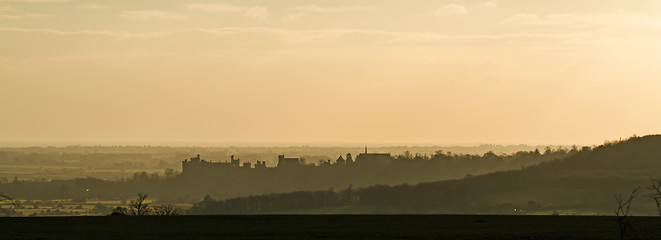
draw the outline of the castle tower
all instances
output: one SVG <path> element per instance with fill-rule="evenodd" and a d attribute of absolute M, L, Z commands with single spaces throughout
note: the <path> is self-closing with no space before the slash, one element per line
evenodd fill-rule
<path fill-rule="evenodd" d="M 277 167 L 279 168 L 284 167 L 298 167 L 302 166 L 299 158 L 288 158 L 284 156 L 286 155 L 279 155 L 278 158 L 278 163 Z"/>
<path fill-rule="evenodd" d="M 346 164 L 346 160 L 340 155 L 336 161 L 336 164 Z"/>
<path fill-rule="evenodd" d="M 231 163 L 230 161 L 231 166 L 236 167 L 240 167 L 240 159 L 237 158 L 236 160 L 234 157 L 234 155 L 231 155 Z"/>
<path fill-rule="evenodd" d="M 199 162 L 197 163 L 201 162 L 200 154 L 197 154 L 197 156 L 190 159 L 191 162 Z"/>

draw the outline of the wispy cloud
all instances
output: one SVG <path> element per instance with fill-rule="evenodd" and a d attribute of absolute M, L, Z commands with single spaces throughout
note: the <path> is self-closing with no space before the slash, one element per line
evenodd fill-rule
<path fill-rule="evenodd" d="M 327 13 L 339 13 L 357 11 L 367 11 L 376 10 L 376 8 L 363 6 L 352 6 L 334 7 L 318 6 L 314 5 L 305 6 L 295 7 L 290 9 L 291 13 L 285 16 L 283 20 L 289 21 L 296 20 L 301 18 L 312 14 Z"/>
<path fill-rule="evenodd" d="M 77 8 L 82 9 L 108 9 L 109 7 L 110 6 L 103 5 L 96 3 L 90 3 L 86 4 L 83 4 L 78 6 Z"/>
<path fill-rule="evenodd" d="M 27 19 L 44 18 L 50 17 L 52 15 L 44 14 L 25 14 L 15 15 L 9 14 L 7 15 L 0 15 L 0 19 L 17 20 Z"/>
<path fill-rule="evenodd" d="M 311 6 L 307 6 L 297 7 L 291 8 L 292 11 L 301 12 L 323 13 L 336 13 L 340 12 L 359 11 L 366 11 L 373 10 L 377 9 L 372 7 L 359 6 L 355 6 L 333 7 L 324 7 L 313 5 L 309 5 Z"/>
<path fill-rule="evenodd" d="M 139 11 L 124 11 L 120 13 L 121 17 L 131 20 L 178 20 L 183 19 L 186 17 L 181 15 L 165 12 L 157 10 L 141 10 Z"/>
<path fill-rule="evenodd" d="M 47 14 L 31 13 L 25 12 L 10 6 L 0 6 L 0 19 L 13 20 L 31 19 L 38 18 L 42 18 L 49 17 L 51 16 Z"/>
<path fill-rule="evenodd" d="M 19 11 L 16 8 L 9 6 L 0 6 L 0 13 L 7 12 L 12 12 Z"/>
<path fill-rule="evenodd" d="M 542 15 L 523 13 L 516 14 L 503 20 L 500 24 L 511 25 L 549 26 L 580 28 L 608 27 L 613 28 L 624 28 L 631 29 L 635 28 L 642 29 L 657 29 L 661 28 L 661 15 L 656 14 L 652 15 L 648 14 L 641 14 L 628 12 L 616 11 L 616 12 L 593 14 L 558 14 Z"/>
<path fill-rule="evenodd" d="M 258 6 L 254 6 L 248 7 L 219 2 L 215 3 L 198 3 L 186 5 L 188 9 L 209 12 L 220 12 L 237 14 L 243 16 L 254 19 L 262 20 L 267 19 L 269 15 L 269 11 L 267 7 Z"/>
<path fill-rule="evenodd" d="M 538 15 L 535 14 L 519 13 L 509 17 L 501 22 L 503 24 L 527 25 L 550 25 L 555 24 L 554 22 L 546 19 L 544 19 Z"/>
<path fill-rule="evenodd" d="M 245 11 L 246 7 L 235 5 L 224 3 L 194 3 L 196 4 L 191 4 L 187 5 L 187 8 L 190 9 L 211 12 L 241 12 Z"/>
<path fill-rule="evenodd" d="M 265 7 L 251 7 L 247 9 L 246 9 L 243 15 L 250 18 L 254 19 L 258 19 L 263 20 L 268 18 L 269 14 L 269 12 L 267 8 Z"/>
<path fill-rule="evenodd" d="M 122 31 L 92 31 L 88 30 L 70 31 L 42 28 L 34 28 L 0 27 L 0 32 L 17 32 L 22 33 L 45 34 L 59 36 L 84 35 L 98 35 L 122 40 L 129 39 L 148 39 L 158 37 L 164 37 L 179 34 L 189 34 L 193 32 L 224 36 L 246 34 L 267 34 L 270 36 L 275 36 L 284 43 L 292 44 L 296 44 L 314 41 L 338 40 L 346 36 L 359 34 L 366 35 L 377 35 L 391 43 L 415 42 L 428 41 L 439 41 L 476 39 L 489 40 L 507 38 L 501 35 L 479 35 L 453 36 L 430 32 L 407 32 L 385 31 L 358 29 L 336 29 L 314 30 L 291 30 L 276 28 L 244 27 L 212 28 L 204 28 L 186 29 L 175 31 L 149 32 L 133 33 Z"/>
<path fill-rule="evenodd" d="M 104 36 L 112 38 L 119 40 L 136 39 L 150 39 L 156 37 L 168 35 L 175 33 L 170 31 L 158 32 L 153 32 L 131 33 L 123 31 L 92 31 L 88 30 L 72 31 L 66 31 L 54 29 L 40 28 L 28 28 L 6 27 L 0 27 L 0 32 L 11 32 L 24 33 L 45 34 L 59 36 L 86 35 L 93 35 Z"/>
<path fill-rule="evenodd" d="M 497 8 L 498 6 L 498 1 L 494 0 L 489 0 L 491 1 L 487 1 L 481 4 L 480 5 L 480 6 L 488 8 Z"/>
<path fill-rule="evenodd" d="M 534 34 L 520 33 L 498 34 L 468 35 L 450 35 L 432 32 L 414 32 L 392 31 L 385 31 L 361 29 L 333 29 L 317 30 L 297 31 L 274 28 L 200 28 L 193 31 L 217 35 L 261 34 L 262 33 L 277 37 L 282 43 L 296 46 L 307 43 L 313 42 L 317 43 L 322 42 L 332 43 L 338 41 L 342 41 L 345 37 L 366 36 L 375 36 L 366 39 L 379 39 L 377 41 L 382 44 L 398 44 L 443 43 L 475 43 L 487 41 L 491 43 L 499 41 L 509 43 L 513 42 L 548 43 L 553 42 L 558 44 L 573 43 L 581 43 L 585 39 L 594 39 L 599 37 L 592 34 L 582 33 L 558 34 Z"/>
<path fill-rule="evenodd" d="M 491 43 L 500 42 L 505 44 L 520 43 L 527 46 L 536 45 L 549 46 L 553 44 L 566 45 L 591 45 L 598 43 L 635 45 L 641 42 L 660 42 L 653 38 L 644 39 L 635 37 L 629 38 L 617 38 L 586 32 L 579 32 L 560 34 L 542 34 L 520 33 L 469 35 L 450 35 L 432 32 L 417 32 L 385 31 L 361 29 L 335 29 L 313 30 L 290 30 L 278 28 L 243 27 L 215 28 L 205 28 L 185 29 L 174 31 L 148 32 L 100 31 L 81 30 L 77 31 L 66 31 L 54 29 L 36 28 L 13 28 L 0 28 L 0 32 L 6 32 L 40 34 L 59 36 L 91 35 L 102 36 L 118 40 L 147 40 L 157 38 L 182 36 L 199 33 L 214 35 L 224 38 L 232 36 L 263 34 L 265 38 L 275 38 L 282 44 L 289 46 L 299 46 L 312 43 L 316 46 L 323 44 L 333 45 L 347 39 L 354 39 L 358 36 L 362 36 L 369 41 L 370 45 L 405 45 L 412 44 L 416 45 L 421 43 L 430 44 L 446 44 L 450 43 L 467 44 L 477 44 L 487 42 Z"/>
<path fill-rule="evenodd" d="M 468 10 L 465 6 L 457 4 L 449 4 L 441 7 L 435 10 L 430 14 L 434 15 L 445 16 L 462 15 L 465 14 L 469 11 Z"/>
<path fill-rule="evenodd" d="M 61 2 L 68 2 L 71 0 L 0 0 L 0 2 L 4 2 L 19 3 L 44 3 Z"/>

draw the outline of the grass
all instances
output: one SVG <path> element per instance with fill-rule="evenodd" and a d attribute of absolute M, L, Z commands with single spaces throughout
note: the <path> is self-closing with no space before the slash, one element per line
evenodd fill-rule
<path fill-rule="evenodd" d="M 254 216 L 186 216 L 164 217 L 56 217 L 22 218 L 0 218 L 0 229 L 4 238 L 11 239 L 460 239 L 619 239 L 616 217 L 592 216 L 488 216 L 466 215 L 256 215 Z M 652 239 L 657 236 L 661 236 L 661 219 L 657 217 L 636 217 L 634 222 L 640 239 Z"/>
<path fill-rule="evenodd" d="M 84 202 L 72 202 L 71 199 L 60 199 L 56 200 L 15 200 L 18 206 L 14 209 L 19 216 L 41 217 L 54 216 L 97 216 L 111 213 L 111 210 L 117 206 L 127 206 L 127 204 L 117 200 L 88 200 Z M 175 204 L 176 207 L 183 210 L 192 208 L 192 204 Z M 96 211 L 94 210 L 98 205 L 102 205 L 107 210 Z M 147 199 L 145 202 L 149 204 L 156 204 L 153 199 Z M 0 207 L 11 208 L 15 207 L 7 204 L 1 205 L 0 203 Z M 35 205 L 38 209 L 33 209 Z"/>

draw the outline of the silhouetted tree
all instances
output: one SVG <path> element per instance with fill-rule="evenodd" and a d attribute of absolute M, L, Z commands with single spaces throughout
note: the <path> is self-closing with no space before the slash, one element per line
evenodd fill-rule
<path fill-rule="evenodd" d="M 179 215 L 179 210 L 172 205 L 156 205 L 150 206 L 146 201 L 147 195 L 139 193 L 137 198 L 128 202 L 128 207 L 116 207 L 113 211 L 111 215 L 117 215 L 142 216 L 151 215 L 164 216 Z"/>
<path fill-rule="evenodd" d="M 104 215 L 108 214 L 111 210 L 110 208 L 102 204 L 96 204 L 92 211 L 93 212 L 97 214 Z"/>
<path fill-rule="evenodd" d="M 139 193 L 137 198 L 133 200 L 129 201 L 128 206 L 129 206 L 128 210 L 129 210 L 130 215 L 140 216 L 149 214 L 151 209 L 149 208 L 149 204 L 146 203 L 145 200 L 147 197 L 147 195 L 142 195 L 144 194 Z"/>
<path fill-rule="evenodd" d="M 647 196 L 649 197 L 653 200 L 654 200 L 657 207 L 658 214 L 661 216 L 661 177 L 657 179 L 652 178 L 651 181 L 651 185 L 650 185 L 646 188 L 652 192 Z"/>
<path fill-rule="evenodd" d="M 153 206 L 151 211 L 150 211 L 152 215 L 164 216 L 168 216 L 179 215 L 179 211 L 172 205 L 155 205 L 157 206 Z"/>
<path fill-rule="evenodd" d="M 12 198 L 11 198 L 7 195 L 1 192 L 0 193 L 0 211 L 1 211 L 6 215 L 11 215 L 11 212 L 8 210 L 2 207 L 3 205 L 8 204 L 14 207 L 16 206 Z"/>
<path fill-rule="evenodd" d="M 403 152 L 402 158 L 410 160 L 413 159 L 413 156 L 410 151 L 406 150 L 408 151 L 404 151 L 404 154 Z"/>
<path fill-rule="evenodd" d="M 166 170 L 165 168 L 165 172 L 164 174 L 166 179 L 171 179 L 175 178 L 177 174 L 175 170 L 171 168 L 167 168 Z"/>
<path fill-rule="evenodd" d="M 129 211 L 126 207 L 116 206 L 118 207 L 114 208 L 111 214 L 113 216 L 124 216 L 129 215 Z"/>
<path fill-rule="evenodd" d="M 617 217 L 621 240 L 626 238 L 636 239 L 635 233 L 633 230 L 633 226 L 631 220 L 631 213 L 630 215 L 631 204 L 633 200 L 640 192 L 640 188 L 636 188 L 627 196 L 620 194 L 614 194 L 615 199 L 617 203 L 617 207 L 614 211 Z"/>

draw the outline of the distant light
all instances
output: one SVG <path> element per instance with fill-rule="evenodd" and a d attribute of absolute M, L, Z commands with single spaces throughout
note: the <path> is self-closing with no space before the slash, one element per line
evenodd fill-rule
<path fill-rule="evenodd" d="M 89 192 L 89 189 L 84 190 L 87 192 Z"/>

